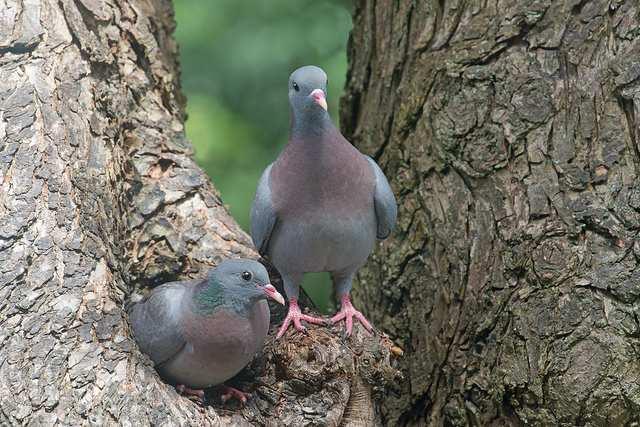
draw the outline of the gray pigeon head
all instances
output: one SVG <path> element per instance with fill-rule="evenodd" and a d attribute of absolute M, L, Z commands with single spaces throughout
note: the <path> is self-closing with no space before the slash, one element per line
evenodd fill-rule
<path fill-rule="evenodd" d="M 295 70 L 289 77 L 289 98 L 290 104 L 294 112 L 306 113 L 313 112 L 321 114 L 326 114 L 327 110 L 326 95 L 328 79 L 326 74 L 321 68 L 314 66 L 304 66 Z"/>
<path fill-rule="evenodd" d="M 229 301 L 244 301 L 249 303 L 268 298 L 273 299 L 279 303 L 284 305 L 284 299 L 270 283 L 268 274 L 264 266 L 257 261 L 245 259 L 236 259 L 234 260 L 226 260 L 221 263 L 214 269 L 209 272 L 208 279 L 209 285 L 220 289 Z"/>

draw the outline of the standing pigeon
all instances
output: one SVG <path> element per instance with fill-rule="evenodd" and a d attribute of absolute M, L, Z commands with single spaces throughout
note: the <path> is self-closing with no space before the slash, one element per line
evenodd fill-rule
<path fill-rule="evenodd" d="M 161 375 L 177 385 L 178 391 L 203 398 L 204 394 L 202 389 L 222 383 L 235 375 L 249 363 L 258 350 L 262 348 L 269 326 L 270 314 L 266 298 L 271 298 L 284 305 L 284 299 L 269 282 L 268 274 L 264 267 L 255 260 L 226 260 L 216 268 L 210 271 L 205 279 L 166 283 L 154 289 L 143 300 L 132 307 L 129 314 L 134 336 L 141 350 L 150 356 Z M 227 386 L 222 400 L 234 396 L 245 402 L 246 394 Z"/>
<path fill-rule="evenodd" d="M 353 307 L 350 301 L 350 292 L 354 275 L 372 252 L 376 239 L 384 239 L 389 235 L 396 221 L 397 209 L 395 198 L 383 173 L 373 159 L 362 154 L 345 139 L 333 124 L 328 113 L 325 95 L 328 78 L 323 70 L 314 66 L 305 66 L 294 71 L 289 78 L 289 97 L 291 116 L 289 142 L 276 161 L 266 168 L 259 182 L 251 213 L 251 236 L 258 251 L 272 262 L 281 274 L 289 303 L 289 311 L 277 336 L 281 337 L 292 322 L 296 330 L 304 330 L 300 320 L 318 324 L 325 322 L 321 319 L 302 314 L 297 303 L 300 283 L 305 272 L 330 272 L 342 309 L 331 320 L 332 324 L 345 319 L 347 336 L 351 334 L 354 316 L 369 332 L 372 327 L 362 314 Z"/>

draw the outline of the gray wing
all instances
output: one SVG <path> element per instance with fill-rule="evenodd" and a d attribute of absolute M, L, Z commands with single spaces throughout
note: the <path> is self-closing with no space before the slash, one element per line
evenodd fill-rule
<path fill-rule="evenodd" d="M 265 170 L 260 178 L 250 214 L 251 220 L 251 235 L 254 245 L 260 254 L 264 255 L 268 248 L 269 241 L 277 219 L 275 211 L 272 202 L 269 181 L 270 172 L 273 164 L 270 164 Z"/>
<path fill-rule="evenodd" d="M 376 235 L 378 239 L 384 239 L 389 236 L 397 220 L 397 205 L 395 197 L 383 172 L 373 159 L 369 156 L 365 156 L 371 165 L 374 172 L 375 178 L 374 205 L 377 222 L 377 231 Z"/>
<path fill-rule="evenodd" d="M 129 314 L 130 322 L 136 340 L 141 350 L 148 355 L 156 365 L 160 365 L 173 357 L 183 348 L 186 343 L 181 331 L 182 303 L 184 297 L 192 282 L 172 282 L 160 286 L 152 290 L 150 294 L 143 300 L 131 307 Z"/>

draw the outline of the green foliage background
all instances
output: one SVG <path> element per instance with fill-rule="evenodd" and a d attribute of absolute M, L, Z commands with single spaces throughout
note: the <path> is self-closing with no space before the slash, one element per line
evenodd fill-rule
<path fill-rule="evenodd" d="M 188 99 L 186 131 L 196 150 L 196 159 L 212 179 L 235 218 L 245 230 L 249 231 L 249 211 L 257 182 L 264 168 L 275 159 L 287 140 L 289 113 L 287 94 L 288 75 L 298 66 L 313 64 L 322 67 L 329 75 L 328 102 L 334 121 L 338 116 L 338 101 L 343 89 L 346 73 L 346 44 L 351 24 L 349 0 L 174 0 L 177 26 L 175 35 L 180 46 L 183 90 Z M 330 288 L 327 276 L 311 275 L 305 279 L 304 287 L 322 311 L 330 310 Z"/>

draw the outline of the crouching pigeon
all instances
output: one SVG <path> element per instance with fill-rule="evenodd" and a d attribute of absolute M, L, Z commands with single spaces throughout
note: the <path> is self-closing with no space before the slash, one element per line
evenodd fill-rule
<path fill-rule="evenodd" d="M 151 358 L 160 374 L 173 383 L 180 392 L 197 396 L 202 399 L 204 395 L 202 389 L 222 383 L 235 375 L 246 366 L 262 347 L 269 328 L 270 314 L 266 298 L 270 298 L 284 305 L 284 299 L 269 282 L 268 274 L 264 267 L 255 260 L 226 260 L 209 272 L 205 279 L 173 282 L 156 287 L 140 302 L 132 306 L 129 312 L 130 321 L 135 338 L 141 350 Z M 233 396 L 245 403 L 247 398 L 244 392 L 225 386 L 223 401 Z"/>

